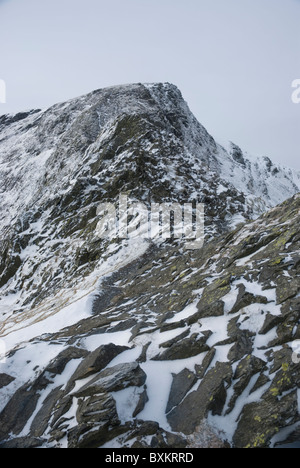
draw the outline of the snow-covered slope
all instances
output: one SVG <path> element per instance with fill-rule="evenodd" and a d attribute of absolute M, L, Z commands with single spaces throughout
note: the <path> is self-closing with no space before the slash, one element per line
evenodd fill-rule
<path fill-rule="evenodd" d="M 222 262 L 230 255 L 230 241 L 222 238 L 219 256 L 215 257 L 210 242 L 234 229 L 239 223 L 251 220 L 300 191 L 300 173 L 273 163 L 267 158 L 254 159 L 232 144 L 228 150 L 217 144 L 192 114 L 177 88 L 167 83 L 151 85 L 138 84 L 103 89 L 44 110 L 0 117 L 0 254 L 0 353 L 6 351 L 6 361 L 0 369 L 1 438 L 6 439 L 8 434 L 22 437 L 21 444 L 35 444 L 33 438 L 45 437 L 46 443 L 58 445 L 59 437 L 49 425 L 57 402 L 64 407 L 71 422 L 63 434 L 63 444 L 76 445 L 82 434 L 82 424 L 94 425 L 94 421 L 86 421 L 85 409 L 81 407 L 81 397 L 73 396 L 72 376 L 79 365 L 102 345 L 107 364 L 131 363 L 127 370 L 137 376 L 128 389 L 106 391 L 106 401 L 94 401 L 100 412 L 106 404 L 113 411 L 104 424 L 120 426 L 135 430 L 128 400 L 145 402 L 146 394 L 137 390 L 146 375 L 150 403 L 139 416 L 146 420 L 152 412 L 162 431 L 178 429 L 168 421 L 163 406 L 170 390 L 172 372 L 181 374 L 187 365 L 189 372 L 219 340 L 229 341 L 219 355 L 222 363 L 229 346 L 241 334 L 232 332 L 218 334 L 223 326 L 229 324 L 228 311 L 218 321 L 211 317 L 203 334 L 196 323 L 183 324 L 195 313 L 194 295 L 199 300 L 207 287 L 219 279 Z M 120 240 L 114 239 L 100 240 L 94 232 L 98 222 L 97 209 L 100 202 L 116 202 L 120 193 L 125 193 L 132 199 L 150 206 L 151 202 L 205 203 L 206 243 L 203 253 L 184 253 L 181 242 L 161 244 L 141 239 Z M 178 336 L 178 327 L 183 329 L 178 339 L 185 346 L 199 352 L 185 358 L 152 360 Z M 227 309 L 233 303 L 240 284 L 246 287 L 246 295 L 259 291 L 260 303 L 263 285 L 249 286 L 250 276 L 235 283 L 225 302 Z M 165 377 L 164 398 L 153 413 L 153 402 L 157 391 L 155 375 L 167 368 L 168 372 Z M 265 230 L 267 226 L 259 221 L 248 226 L 235 241 L 247 246 L 252 230 Z M 273 292 L 266 293 L 266 299 L 271 305 L 267 312 L 279 316 Z M 237 261 L 241 267 L 248 262 L 246 246 Z M 18 412 L 29 393 L 31 403 L 22 416 Z M 297 264 L 296 243 L 287 254 Z M 286 223 L 294 227 L 297 223 L 294 211 Z M 268 242 L 281 235 L 278 231 L 267 237 Z M 144 366 L 133 368 L 140 355 Z M 80 414 L 79 429 L 75 415 L 77 408 Z M 209 331 L 215 336 L 206 345 Z M 218 300 L 216 317 L 222 312 Z M 172 286 L 175 278 L 179 281 L 178 288 Z M 218 427 L 223 427 L 223 421 L 214 421 Z M 138 289 L 139 280 L 146 282 Z M 265 238 L 262 231 L 257 238 Z"/>

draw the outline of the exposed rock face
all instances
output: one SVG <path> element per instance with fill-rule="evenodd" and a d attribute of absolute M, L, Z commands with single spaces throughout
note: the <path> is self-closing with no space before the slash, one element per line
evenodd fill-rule
<path fill-rule="evenodd" d="M 1 209 L 3 216 L 0 268 L 0 289 L 1 337 L 7 349 L 5 362 L 0 364 L 0 447 L 103 447 L 112 444 L 127 447 L 178 447 L 203 446 L 270 447 L 287 438 L 296 441 L 299 434 L 299 372 L 300 258 L 300 196 L 296 195 L 254 220 L 249 219 L 299 190 L 299 174 L 274 165 L 266 158 L 255 164 L 234 144 L 230 154 L 219 146 L 190 113 L 177 88 L 171 85 L 133 85 L 94 92 L 85 97 L 55 106 L 47 111 L 0 119 L 0 140 L 3 202 Z M 207 238 L 202 250 L 187 251 L 182 242 L 108 239 L 101 241 L 94 236 L 98 202 L 115 200 L 121 190 L 144 203 L 169 201 L 186 202 L 196 199 L 206 203 Z"/>

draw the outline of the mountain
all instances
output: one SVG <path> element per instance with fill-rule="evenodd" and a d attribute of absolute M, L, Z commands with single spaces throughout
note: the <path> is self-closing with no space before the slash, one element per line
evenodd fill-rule
<path fill-rule="evenodd" d="M 4 360 L 0 366 L 0 438 L 3 447 L 52 446 L 56 447 L 145 446 L 197 446 L 228 444 L 235 447 L 272 446 L 296 432 L 299 423 L 297 361 L 293 353 L 299 339 L 299 207 L 300 173 L 271 162 L 268 158 L 252 158 L 232 143 L 228 150 L 217 144 L 192 114 L 177 88 L 169 84 L 141 85 L 137 84 L 104 89 L 47 109 L 0 117 L 0 191 L 1 195 L 0 334 Z M 205 203 L 205 243 L 201 250 L 186 250 L 184 240 L 98 238 L 99 203 L 116 203 L 121 192 L 150 209 L 152 203 Z"/>

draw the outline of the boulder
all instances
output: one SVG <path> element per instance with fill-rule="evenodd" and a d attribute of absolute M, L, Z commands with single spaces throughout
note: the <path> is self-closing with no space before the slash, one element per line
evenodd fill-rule
<path fill-rule="evenodd" d="M 173 374 L 173 380 L 171 388 L 168 402 L 166 410 L 166 413 L 168 413 L 176 406 L 181 402 L 188 392 L 195 384 L 197 381 L 195 374 L 187 369 L 185 369 L 178 374 Z"/>
<path fill-rule="evenodd" d="M 69 382 L 67 390 L 69 390 L 73 387 L 76 380 L 84 379 L 103 370 L 116 356 L 130 348 L 123 346 L 117 346 L 111 343 L 107 345 L 103 345 L 99 347 L 94 351 L 86 355 L 85 359 L 80 363 L 75 372 L 72 376 Z"/>
<path fill-rule="evenodd" d="M 135 386 L 139 387 L 144 385 L 147 377 L 143 370 L 140 367 L 138 363 L 124 363 L 104 370 L 95 376 L 91 381 L 86 384 L 79 390 L 73 394 L 78 397 L 93 396 L 93 395 L 105 392 L 115 392 L 131 386 Z"/>
<path fill-rule="evenodd" d="M 232 369 L 230 363 L 217 362 L 215 367 L 208 371 L 198 387 L 198 389 L 191 393 L 176 407 L 166 416 L 173 431 L 178 432 L 182 432 L 185 434 L 192 434 L 203 419 L 205 419 L 210 411 L 214 414 L 221 414 L 227 397 L 227 390 L 232 378 Z"/>

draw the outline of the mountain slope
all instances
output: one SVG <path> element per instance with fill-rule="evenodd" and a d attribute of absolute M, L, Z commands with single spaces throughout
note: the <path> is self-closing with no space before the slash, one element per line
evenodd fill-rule
<path fill-rule="evenodd" d="M 210 238 L 232 228 L 238 223 L 256 217 L 267 209 L 281 202 L 300 190 L 300 176 L 297 172 L 274 165 L 268 160 L 249 161 L 235 145 L 229 154 L 216 143 L 190 112 L 179 91 L 175 86 L 167 84 L 153 85 L 131 85 L 104 89 L 53 107 L 45 111 L 34 111 L 11 117 L 2 117 L 0 121 L 0 141 L 1 245 L 0 286 L 5 294 L 10 293 L 9 305 L 5 303 L 6 319 L 18 309 L 23 322 L 22 311 L 29 311 L 47 297 L 52 296 L 68 285 L 72 290 L 80 269 L 80 279 L 96 269 L 107 247 L 94 238 L 97 205 L 101 202 L 115 201 L 121 192 L 129 194 L 131 198 L 145 203 L 171 201 L 186 203 L 194 200 L 205 204 L 206 238 Z"/>
<path fill-rule="evenodd" d="M 256 221 L 250 220 L 300 191 L 300 173 L 274 164 L 268 158 L 256 159 L 246 156 L 234 143 L 228 152 L 216 143 L 190 112 L 178 89 L 170 84 L 131 85 L 100 90 L 49 109 L 0 118 L 1 229 L 0 300 L 0 339 L 7 352 L 5 362 L 0 365 L 0 436 L 5 445 L 102 446 L 106 444 L 125 444 L 126 437 L 136 444 L 150 443 L 146 436 L 155 436 L 158 444 L 183 446 L 203 432 L 201 422 L 207 420 L 234 446 L 263 446 L 276 443 L 274 436 L 284 428 L 298 424 L 296 364 L 292 361 L 292 344 L 299 339 L 299 271 L 299 197 L 295 197 Z M 159 242 L 140 239 L 99 239 L 95 233 L 98 203 L 116 201 L 121 192 L 149 207 L 151 202 L 205 202 L 206 242 L 202 251 L 186 252 L 183 242 Z M 200 404 L 200 414 L 193 410 Z"/>
<path fill-rule="evenodd" d="M 3 386 L 1 401 L 1 438 L 11 438 L 4 446 L 43 444 L 50 446 L 144 446 L 148 443 L 146 435 L 160 439 L 159 446 L 184 446 L 200 432 L 202 421 L 207 419 L 218 435 L 237 447 L 264 447 L 284 439 L 299 426 L 299 365 L 293 357 L 293 351 L 300 339 L 299 308 L 299 233 L 300 197 L 296 196 L 254 222 L 245 225 L 229 235 L 220 238 L 200 251 L 188 252 L 179 247 L 157 248 L 154 244 L 140 258 L 106 278 L 93 301 L 90 314 L 73 325 L 60 329 L 65 320 L 66 309 L 57 314 L 55 326 L 49 319 L 38 329 L 23 330 L 22 337 L 39 332 L 35 338 L 18 346 L 7 358 L 1 380 Z"/>

